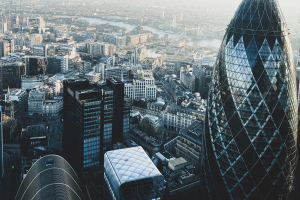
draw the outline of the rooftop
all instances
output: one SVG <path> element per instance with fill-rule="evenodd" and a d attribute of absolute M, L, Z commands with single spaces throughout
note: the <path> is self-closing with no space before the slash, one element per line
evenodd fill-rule
<path fill-rule="evenodd" d="M 170 162 L 168 163 L 174 167 L 176 167 L 187 163 L 187 162 L 184 158 L 181 157 L 179 158 L 168 161 Z"/>
<path fill-rule="evenodd" d="M 117 176 L 118 180 L 121 184 L 128 182 L 144 179 L 156 176 L 161 176 L 161 174 L 154 164 L 145 152 L 142 147 L 135 147 L 131 148 L 123 149 L 118 150 L 110 151 L 105 154 L 105 169 L 109 164 L 114 172 L 113 174 Z"/>

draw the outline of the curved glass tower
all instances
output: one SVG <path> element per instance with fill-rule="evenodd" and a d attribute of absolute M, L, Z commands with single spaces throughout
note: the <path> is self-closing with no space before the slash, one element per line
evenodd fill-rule
<path fill-rule="evenodd" d="M 272 200 L 287 199 L 292 188 L 292 182 L 296 158 L 297 124 L 297 112 L 298 108 L 296 94 L 296 75 L 288 30 L 277 0 L 243 0 L 228 28 L 223 41 L 216 64 L 209 93 L 208 113 L 206 121 L 207 125 L 205 137 L 205 145 L 206 151 L 204 173 L 207 184 L 207 195 L 212 199 L 230 199 L 234 200 L 245 199 L 268 199 Z"/>

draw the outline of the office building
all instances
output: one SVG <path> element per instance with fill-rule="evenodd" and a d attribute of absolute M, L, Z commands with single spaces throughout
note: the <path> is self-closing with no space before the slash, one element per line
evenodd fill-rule
<path fill-rule="evenodd" d="M 32 17 L 28 17 L 26 18 L 27 26 L 28 27 L 30 27 L 37 28 L 39 33 L 40 34 L 45 32 L 45 22 L 41 16 L 30 16 Z"/>
<path fill-rule="evenodd" d="M 7 30 L 7 21 L 6 20 L 2 20 L 1 22 L 0 20 L 0 33 L 5 33 Z"/>
<path fill-rule="evenodd" d="M 50 74 L 63 73 L 67 71 L 68 69 L 69 63 L 69 59 L 67 55 L 62 55 L 60 56 L 52 56 L 47 58 L 47 73 Z"/>
<path fill-rule="evenodd" d="M 164 172 L 164 177 L 166 181 L 165 183 L 164 198 L 162 199 L 183 200 L 181 199 L 197 200 L 202 198 L 198 197 L 201 195 L 201 186 L 202 186 L 200 177 L 196 174 L 194 168 L 188 168 L 188 163 L 185 159 L 181 157 L 177 158 L 172 156 L 169 152 L 158 152 L 153 156 L 154 160 L 157 164 L 158 169 Z"/>
<path fill-rule="evenodd" d="M 134 148 L 129 148 L 110 151 L 105 154 L 104 159 L 104 194 L 103 199 L 110 200 L 131 200 L 154 199 L 161 199 L 163 193 L 163 189 L 164 177 L 159 171 L 151 160 L 145 152 L 142 147 L 132 147 Z"/>
<path fill-rule="evenodd" d="M 113 34 L 105 33 L 103 36 L 103 41 L 107 43 L 115 45 L 117 47 L 127 46 L 126 45 L 126 36 L 119 36 L 115 34 Z"/>
<path fill-rule="evenodd" d="M 103 71 L 103 76 L 104 76 L 103 80 L 105 80 L 109 78 L 116 78 L 123 81 L 127 81 L 129 78 L 130 74 L 130 70 L 126 69 L 124 69 L 124 68 L 120 66 L 112 67 L 107 67 L 105 68 L 105 64 L 104 66 L 102 66 L 102 68 L 104 67 L 105 69 L 101 69 L 105 71 Z"/>
<path fill-rule="evenodd" d="M 277 1 L 271 0 L 244 0 L 237 11 L 229 25 L 219 52 L 209 92 L 207 119 L 207 130 L 205 134 L 205 143 L 206 155 L 204 160 L 206 197 L 212 199 L 230 199 L 234 200 L 245 199 L 254 199 L 258 200 L 265 199 L 290 199 L 289 195 L 293 187 L 293 180 L 297 149 L 298 109 L 296 85 L 296 74 L 288 29 Z"/>
<path fill-rule="evenodd" d="M 29 170 L 21 184 L 16 195 L 15 200 L 36 199 L 42 200 L 53 199 L 65 199 L 80 200 L 84 199 L 83 190 L 80 182 L 78 177 L 75 172 L 67 161 L 63 158 L 57 155 L 47 155 L 37 160 L 32 166 Z"/>
<path fill-rule="evenodd" d="M 88 53 L 94 56 L 113 56 L 113 55 L 116 51 L 116 46 L 114 44 L 104 43 L 100 43 L 95 42 L 91 43 L 87 43 L 87 45 Z"/>
<path fill-rule="evenodd" d="M 137 143 L 143 147 L 147 152 L 149 155 L 150 156 L 151 156 L 155 154 L 160 151 L 162 146 L 162 142 L 157 139 L 154 137 L 150 136 L 147 134 L 134 128 L 135 129 L 132 129 L 130 133 L 130 137 L 134 142 L 131 143 L 137 142 L 135 143 Z"/>
<path fill-rule="evenodd" d="M 2 81 L 1 82 L 2 84 L 1 89 L 7 89 L 8 87 L 13 88 L 21 88 L 21 77 L 26 74 L 26 69 L 25 65 L 21 62 L 16 62 L 14 63 L 10 63 L 2 65 L 1 68 Z"/>
<path fill-rule="evenodd" d="M 31 56 L 33 57 L 28 57 L 25 59 L 26 69 L 26 75 L 30 75 L 30 76 L 34 75 L 38 75 L 41 74 L 45 75 L 47 67 L 45 64 L 45 57 L 35 56 Z"/>
<path fill-rule="evenodd" d="M 180 81 L 182 85 L 183 85 L 193 93 L 195 92 L 195 76 L 192 74 L 193 73 L 185 70 L 182 70 L 180 73 Z"/>
<path fill-rule="evenodd" d="M 193 74 L 195 77 L 195 91 L 200 93 L 203 98 L 207 99 L 208 88 L 206 82 L 206 70 L 205 68 L 198 65 L 193 65 Z"/>
<path fill-rule="evenodd" d="M 14 115 L 18 115 L 24 113 L 28 108 L 28 94 L 25 90 L 19 89 L 10 89 L 10 98 L 11 100 L 14 104 Z M 7 96 L 6 97 L 6 99 L 9 99 Z"/>
<path fill-rule="evenodd" d="M 161 121 L 159 117 L 152 115 L 146 114 L 141 120 L 138 125 L 138 129 L 143 132 L 144 132 L 149 135 L 153 137 L 155 137 L 156 133 L 158 133 L 158 131 L 161 126 Z"/>
<path fill-rule="evenodd" d="M 47 81 L 49 77 L 46 75 L 39 75 L 37 76 L 22 76 L 21 81 L 22 90 L 32 90 L 34 87 L 39 86 L 43 86 Z"/>
<path fill-rule="evenodd" d="M 143 79 L 133 80 L 133 82 L 129 82 L 125 83 L 125 94 L 133 100 L 148 99 L 156 99 L 157 95 L 157 91 L 156 87 L 154 83 L 154 79 L 152 76 L 151 78 L 147 78 Z"/>
<path fill-rule="evenodd" d="M 36 56 L 47 57 L 48 50 L 48 46 L 47 44 L 45 45 L 33 45 L 33 55 Z"/>
<path fill-rule="evenodd" d="M 131 64 L 135 66 L 139 66 L 144 60 L 147 56 L 147 51 L 146 46 L 142 46 L 138 47 L 135 46 L 132 51 L 131 58 Z"/>
<path fill-rule="evenodd" d="M 34 48 L 35 45 L 40 45 L 43 41 L 43 36 L 40 34 L 33 34 L 31 35 L 30 36 L 30 44 L 29 42 L 30 46 L 28 47 L 33 48 Z"/>
<path fill-rule="evenodd" d="M 14 52 L 14 40 L 12 39 L 2 39 L 4 40 L 0 40 L 0 57 L 3 57 L 8 55 Z"/>
<path fill-rule="evenodd" d="M 83 168 L 101 164 L 103 164 L 103 156 L 105 151 L 114 144 L 122 141 L 128 138 L 129 132 L 129 122 L 130 100 L 124 97 L 124 84 L 118 80 L 112 79 L 107 79 L 106 84 L 100 85 L 94 84 L 90 84 L 88 80 L 82 79 L 76 80 L 68 80 L 64 81 L 64 101 L 63 103 L 64 133 L 62 138 L 64 150 L 75 170 L 80 170 Z"/>
<path fill-rule="evenodd" d="M 180 131 L 176 145 L 175 150 L 176 148 L 176 156 L 178 157 L 182 157 L 186 160 L 188 161 L 188 165 L 192 165 L 192 166 L 197 168 L 200 173 L 201 160 L 202 150 L 202 140 L 204 129 L 204 121 L 195 121 L 188 127 Z"/>
<path fill-rule="evenodd" d="M 75 58 L 77 54 L 76 52 L 76 48 L 75 46 L 67 45 L 58 45 L 60 46 L 56 46 L 55 49 L 55 54 L 60 55 L 67 55 L 69 59 L 71 59 Z"/>
<path fill-rule="evenodd" d="M 30 91 L 28 99 L 28 111 L 29 115 L 38 115 L 43 113 L 43 102 L 46 100 L 46 96 L 45 91 L 41 90 L 34 90 Z"/>
<path fill-rule="evenodd" d="M 166 110 L 162 113 L 162 127 L 166 129 L 178 132 L 182 129 L 187 127 L 191 125 L 192 123 L 201 118 L 202 118 L 203 113 L 197 110 L 192 109 L 188 108 L 183 108 L 179 106 L 173 104 L 173 105 L 168 106 Z"/>

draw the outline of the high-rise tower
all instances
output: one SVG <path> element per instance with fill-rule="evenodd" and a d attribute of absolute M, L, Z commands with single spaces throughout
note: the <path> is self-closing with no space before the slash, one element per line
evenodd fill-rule
<path fill-rule="evenodd" d="M 214 72 L 209 93 L 207 118 L 206 122 L 205 147 L 206 151 L 204 172 L 207 189 L 207 195 L 214 199 L 230 199 L 234 200 L 245 199 L 287 199 L 292 188 L 293 177 L 296 158 L 297 142 L 297 118 L 296 75 L 288 30 L 277 0 L 243 0 L 228 28 L 221 46 Z"/>
<path fill-rule="evenodd" d="M 66 80 L 64 82 L 64 106 L 63 116 L 64 130 L 62 138 L 63 146 L 66 155 L 76 172 L 78 172 L 84 168 L 90 167 L 96 165 L 103 164 L 105 152 L 116 143 L 121 142 L 129 138 L 129 126 L 130 104 L 129 99 L 124 97 L 124 83 L 114 78 L 107 79 L 106 84 L 93 84 L 84 79 Z"/>

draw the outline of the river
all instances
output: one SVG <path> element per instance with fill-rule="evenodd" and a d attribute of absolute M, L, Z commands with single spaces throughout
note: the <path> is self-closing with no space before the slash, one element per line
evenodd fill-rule
<path fill-rule="evenodd" d="M 203 40 L 197 39 L 190 39 L 187 43 L 188 46 L 199 46 L 201 47 L 212 46 L 216 48 L 219 48 L 220 46 L 222 41 L 219 39 L 201 39 Z M 93 24 L 93 23 L 98 24 L 105 24 L 109 23 L 109 24 L 114 26 L 125 27 L 127 30 L 131 31 L 137 26 L 135 25 L 129 24 L 122 22 L 118 22 L 105 20 L 98 18 L 92 18 L 82 17 L 82 19 L 84 19 L 90 23 Z M 150 31 L 154 34 L 158 34 L 160 38 L 167 34 L 172 38 L 176 38 L 178 35 L 174 33 L 167 33 L 164 31 L 156 28 L 145 26 L 144 26 L 146 29 Z M 70 16 L 60 16 L 63 17 L 72 17 Z"/>

